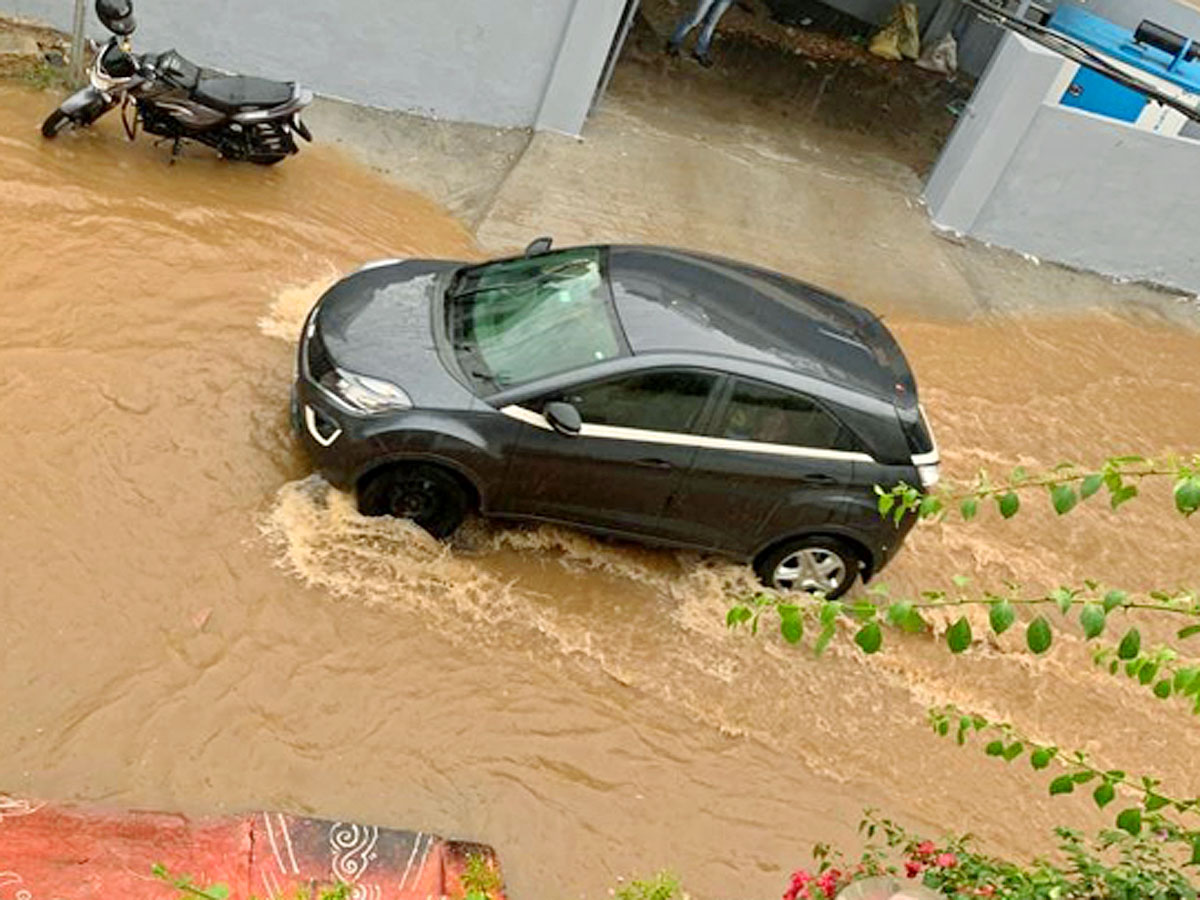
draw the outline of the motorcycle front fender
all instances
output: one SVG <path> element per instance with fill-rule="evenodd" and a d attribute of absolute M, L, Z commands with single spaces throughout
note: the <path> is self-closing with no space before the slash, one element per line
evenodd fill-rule
<path fill-rule="evenodd" d="M 81 89 L 66 99 L 60 106 L 61 111 L 73 120 L 82 124 L 89 124 L 97 119 L 111 108 L 114 104 L 107 96 L 92 86 L 88 86 Z"/>

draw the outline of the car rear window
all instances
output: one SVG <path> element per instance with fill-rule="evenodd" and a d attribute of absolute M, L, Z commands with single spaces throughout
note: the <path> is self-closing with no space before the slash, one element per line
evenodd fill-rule
<path fill-rule="evenodd" d="M 738 379 L 735 384 L 727 406 L 717 423 L 715 435 L 723 438 L 827 450 L 862 451 L 861 445 L 847 428 L 815 401 L 801 394 L 761 383 Z"/>

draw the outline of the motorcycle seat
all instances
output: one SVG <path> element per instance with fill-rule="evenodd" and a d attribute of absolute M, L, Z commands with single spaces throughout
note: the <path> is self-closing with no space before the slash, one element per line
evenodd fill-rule
<path fill-rule="evenodd" d="M 225 76 L 227 77 L 201 78 L 193 92 L 195 99 L 207 105 L 226 112 L 233 112 L 248 108 L 268 108 L 286 103 L 292 96 L 293 84 L 246 76 Z"/>

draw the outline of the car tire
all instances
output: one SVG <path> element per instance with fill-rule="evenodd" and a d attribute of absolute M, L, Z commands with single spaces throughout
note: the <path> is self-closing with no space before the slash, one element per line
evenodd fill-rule
<path fill-rule="evenodd" d="M 452 472 L 436 465 L 421 464 L 388 467 L 367 477 L 357 488 L 358 511 L 367 516 L 391 516 L 410 519 L 434 537 L 440 539 L 448 538 L 460 526 L 471 506 L 470 494 L 460 478 Z"/>
<path fill-rule="evenodd" d="M 786 540 L 763 553 L 755 563 L 755 571 L 762 583 L 771 589 L 786 592 L 800 590 L 810 593 L 823 593 L 827 599 L 839 599 L 853 586 L 858 577 L 862 561 L 858 552 L 847 542 L 830 536 L 816 535 Z"/>

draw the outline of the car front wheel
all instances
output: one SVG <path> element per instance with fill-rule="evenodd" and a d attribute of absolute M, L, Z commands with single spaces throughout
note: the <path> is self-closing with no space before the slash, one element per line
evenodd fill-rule
<path fill-rule="evenodd" d="M 460 526 L 470 507 L 470 495 L 460 479 L 453 473 L 434 465 L 391 466 L 367 477 L 358 487 L 357 496 L 359 512 L 368 516 L 391 516 L 410 519 L 437 539 L 447 538 Z"/>
<path fill-rule="evenodd" d="M 755 565 L 756 574 L 767 587 L 783 592 L 799 591 L 822 594 L 828 599 L 836 599 L 844 595 L 853 585 L 858 576 L 861 561 L 858 555 L 846 542 L 828 536 L 812 536 L 785 541 L 763 554 Z"/>

